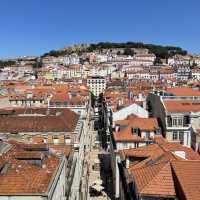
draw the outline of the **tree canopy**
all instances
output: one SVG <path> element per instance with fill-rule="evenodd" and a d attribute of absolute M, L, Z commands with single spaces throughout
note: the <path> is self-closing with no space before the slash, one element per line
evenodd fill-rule
<path fill-rule="evenodd" d="M 187 54 L 187 51 L 182 49 L 183 48 L 172 46 L 166 46 L 150 44 L 146 44 L 139 42 L 135 42 L 119 43 L 102 42 L 95 44 L 91 44 L 89 48 L 90 51 L 105 49 L 118 48 L 125 48 L 126 52 L 126 53 L 130 53 L 130 50 L 133 48 L 144 48 L 149 50 L 151 52 L 149 53 L 154 53 L 156 56 L 157 57 L 161 59 L 168 58 L 176 54 L 185 55 Z"/>
<path fill-rule="evenodd" d="M 80 55 L 84 52 L 92 52 L 97 50 L 101 52 L 104 49 L 122 48 L 126 49 L 124 51 L 125 55 L 133 55 L 133 48 L 143 48 L 148 49 L 150 53 L 154 53 L 158 59 L 166 59 L 174 55 L 178 54 L 182 55 L 186 55 L 187 53 L 187 51 L 182 49 L 182 48 L 174 46 L 166 46 L 150 44 L 145 44 L 141 42 L 130 42 L 122 43 L 104 42 L 100 42 L 95 44 L 91 44 L 86 48 L 81 49 L 74 51 L 70 50 L 72 49 L 58 50 L 53 50 L 48 53 L 44 54 L 43 57 L 48 55 L 51 56 L 57 57 L 60 56 L 69 55 L 73 53 L 77 53 Z"/>
<path fill-rule="evenodd" d="M 10 61 L 4 61 L 0 60 L 0 68 L 1 68 L 14 65 L 17 63 L 14 61 L 8 60 Z"/>

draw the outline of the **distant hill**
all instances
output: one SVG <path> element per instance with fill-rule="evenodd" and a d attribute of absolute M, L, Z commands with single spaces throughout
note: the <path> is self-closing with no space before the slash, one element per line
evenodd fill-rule
<path fill-rule="evenodd" d="M 186 55 L 187 53 L 187 51 L 179 47 L 173 46 L 166 46 L 151 44 L 147 44 L 140 42 L 131 42 L 121 43 L 105 42 L 101 42 L 99 43 L 87 45 L 76 45 L 59 50 L 53 50 L 49 52 L 44 54 L 43 56 L 47 56 L 48 55 L 57 57 L 59 56 L 68 55 L 72 53 L 76 53 L 81 54 L 84 52 L 87 52 L 100 51 L 104 49 L 122 48 L 126 49 L 139 48 L 143 48 L 148 49 L 150 53 L 154 53 L 158 59 L 166 59 L 170 57 L 171 56 L 178 54 L 182 55 Z"/>
<path fill-rule="evenodd" d="M 0 68 L 5 68 L 3 67 L 11 66 L 16 64 L 16 62 L 11 60 L 6 61 L 0 60 Z"/>

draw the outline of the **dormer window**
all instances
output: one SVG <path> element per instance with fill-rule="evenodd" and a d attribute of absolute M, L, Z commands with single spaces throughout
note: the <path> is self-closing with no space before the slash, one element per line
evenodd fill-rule
<path fill-rule="evenodd" d="M 135 127 L 134 129 L 132 126 L 131 130 L 132 134 L 134 134 L 140 137 L 141 137 L 141 133 L 139 128 Z"/>
<path fill-rule="evenodd" d="M 18 132 L 11 132 L 12 135 L 14 135 L 18 134 Z"/>
<path fill-rule="evenodd" d="M 150 139 L 150 132 L 146 132 L 146 139 Z"/>

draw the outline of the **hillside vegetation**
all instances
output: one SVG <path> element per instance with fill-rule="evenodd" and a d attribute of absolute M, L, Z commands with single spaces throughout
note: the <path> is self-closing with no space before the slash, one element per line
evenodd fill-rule
<path fill-rule="evenodd" d="M 155 54 L 157 58 L 164 59 L 168 58 L 176 54 L 185 55 L 187 54 L 187 51 L 182 49 L 183 48 L 172 46 L 166 46 L 150 44 L 146 44 L 139 42 L 133 42 L 121 43 L 102 42 L 95 44 L 90 44 L 86 49 L 85 47 L 82 49 L 80 48 L 76 50 L 72 50 L 71 48 L 63 50 L 53 50 L 48 53 L 47 53 L 42 56 L 46 56 L 48 55 L 57 57 L 59 56 L 68 55 L 72 53 L 76 53 L 81 54 L 85 52 L 92 52 L 98 50 L 100 51 L 104 49 L 122 48 L 126 49 L 126 53 L 127 51 L 127 49 L 136 48 L 143 48 L 148 49 L 150 53 L 154 53 Z"/>

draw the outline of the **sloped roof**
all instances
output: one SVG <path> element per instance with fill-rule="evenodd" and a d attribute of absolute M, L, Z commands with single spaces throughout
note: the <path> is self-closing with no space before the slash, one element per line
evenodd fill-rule
<path fill-rule="evenodd" d="M 20 149 L 18 143 L 18 147 L 13 146 L 11 150 L 4 155 L 0 157 L 0 163 L 3 164 L 9 163 L 4 173 L 0 174 L 0 195 L 7 195 L 5 196 L 14 195 L 36 195 L 41 194 L 45 195 L 48 193 L 48 189 L 58 169 L 61 160 L 53 155 L 48 155 L 47 157 L 44 153 L 38 152 L 32 152 L 23 150 L 23 148 Z M 34 158 L 42 159 L 42 163 L 44 167 L 24 161 L 28 158 L 29 159 L 36 159 Z M 17 159 L 19 158 L 24 158 L 21 160 Z"/>
<path fill-rule="evenodd" d="M 134 128 L 138 128 L 142 131 L 151 131 L 156 130 L 154 129 L 158 127 L 158 123 L 156 118 L 148 118 L 132 117 L 128 117 L 127 119 L 123 120 L 118 120 L 114 122 L 117 126 L 117 124 L 122 125 L 126 125 Z"/>
<path fill-rule="evenodd" d="M 200 91 L 192 89 L 193 88 L 185 87 L 176 87 L 174 88 L 167 88 L 166 91 L 167 92 L 172 94 L 176 96 L 200 96 Z"/>
<path fill-rule="evenodd" d="M 125 141 L 143 141 L 143 139 L 135 134 L 132 133 L 132 128 L 138 128 L 142 131 L 155 131 L 156 128 L 158 128 L 158 123 L 156 118 L 140 118 L 134 117 L 129 119 L 123 120 L 119 120 L 114 123 L 117 125 L 125 125 L 126 127 L 118 132 L 114 132 L 113 135 L 116 142 Z"/>
<path fill-rule="evenodd" d="M 168 112 L 174 113 L 191 112 L 200 112 L 200 100 L 165 100 L 164 103 L 165 107 Z"/>
<path fill-rule="evenodd" d="M 123 131 L 113 133 L 114 140 L 117 142 L 129 141 L 130 142 L 143 141 L 143 139 L 135 134 L 132 134 L 131 131 L 131 127 L 128 127 L 122 130 Z"/>
<path fill-rule="evenodd" d="M 132 164 L 130 164 L 128 171 L 133 178 L 137 188 L 138 193 L 145 196 L 153 196 L 172 197 L 177 195 L 175 188 L 174 176 L 172 172 L 173 165 L 172 164 L 177 162 L 184 163 L 189 160 L 193 163 L 200 163 L 200 157 L 197 152 L 194 152 L 191 148 L 185 147 L 180 144 L 166 142 L 161 144 L 152 144 L 142 147 L 135 149 L 128 149 L 120 151 L 120 153 L 122 160 L 128 157 L 141 157 L 145 158 L 139 162 L 135 162 Z M 176 151 L 185 151 L 185 159 L 180 157 L 175 154 Z M 182 166 L 177 164 L 177 175 L 180 171 L 184 176 L 184 171 L 179 170 L 179 168 L 182 169 Z M 189 174 L 189 167 L 186 166 L 186 171 L 187 169 Z M 200 172 L 195 171 L 193 175 Z M 189 181 L 185 183 L 189 185 Z M 194 171 L 197 170 L 194 166 Z M 195 181 L 191 183 L 195 184 Z M 198 176 L 198 181 L 200 180 Z"/>
<path fill-rule="evenodd" d="M 172 196 L 172 197 L 176 195 L 174 185 L 171 169 L 170 163 L 168 162 L 163 162 L 152 166 L 148 166 L 143 168 L 136 169 L 131 172 L 134 178 L 136 185 L 137 185 L 137 189 L 140 194 L 146 194 L 154 196 L 161 196 L 159 195 L 170 197 L 168 196 Z"/>
<path fill-rule="evenodd" d="M 47 113 L 47 109 L 38 109 L 40 110 L 34 109 L 34 113 L 30 114 L 27 110 L 25 114 L 20 115 L 18 109 L 18 113 L 13 115 L 4 116 L 0 116 L 0 132 L 5 133 L 10 132 L 14 133 L 23 132 L 73 132 L 77 123 L 79 117 L 80 116 L 68 109 L 56 109 L 52 110 L 49 114 L 44 114 Z"/>
<path fill-rule="evenodd" d="M 133 104 L 131 105 L 126 107 L 118 111 L 113 114 L 113 121 L 120 120 L 122 120 L 126 118 L 130 115 L 133 114 L 139 117 L 142 117 L 147 118 L 148 116 L 148 111 L 147 111 L 143 108 L 142 107 L 137 105 L 138 104 Z"/>
<path fill-rule="evenodd" d="M 151 157 L 153 159 L 155 157 L 161 156 L 163 153 L 164 152 L 162 148 L 157 144 L 148 144 L 150 145 L 140 147 L 138 148 L 133 148 L 121 150 L 120 153 L 121 154 L 123 159 L 126 159 L 124 158 L 132 156 L 135 157 Z"/>
<path fill-rule="evenodd" d="M 179 191 L 179 198 L 185 200 L 199 200 L 200 198 L 200 161 L 173 161 L 172 164 L 173 171 L 177 181 L 178 181 L 177 191 L 178 189 Z"/>

